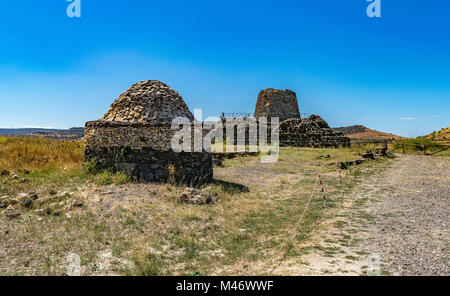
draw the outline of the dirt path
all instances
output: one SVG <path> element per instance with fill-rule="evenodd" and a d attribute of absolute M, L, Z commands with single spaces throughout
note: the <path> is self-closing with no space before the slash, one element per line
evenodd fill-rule
<path fill-rule="evenodd" d="M 319 274 L 344 275 L 380 274 L 385 275 L 450 275 L 450 264 L 449 260 L 450 246 L 449 220 L 450 206 L 450 158 L 407 155 L 398 155 L 396 161 L 378 175 L 374 175 L 363 181 L 359 187 L 353 189 L 351 194 L 345 196 L 343 207 L 333 214 L 313 237 L 313 241 L 305 248 L 310 250 L 298 261 L 285 262 L 276 270 L 274 274 L 295 275 L 315 275 Z"/>

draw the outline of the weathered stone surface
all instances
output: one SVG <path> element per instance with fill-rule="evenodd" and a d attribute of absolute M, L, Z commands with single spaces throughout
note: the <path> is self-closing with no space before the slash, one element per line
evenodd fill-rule
<path fill-rule="evenodd" d="M 85 136 L 86 144 L 90 146 L 105 147 L 128 147 L 132 149 L 150 148 L 156 150 L 163 151 L 167 151 L 171 150 L 171 140 L 177 130 L 171 130 L 171 123 L 137 123 L 115 122 L 94 121 L 92 122 L 87 122 L 85 128 Z"/>
<path fill-rule="evenodd" d="M 1 212 L 7 217 L 10 218 L 16 218 L 20 216 L 20 212 L 19 212 L 11 205 Z"/>
<path fill-rule="evenodd" d="M 22 206 L 28 208 L 32 206 L 33 201 L 29 198 L 22 200 L 21 203 Z"/>
<path fill-rule="evenodd" d="M 106 121 L 129 122 L 137 123 L 150 122 L 170 122 L 177 117 L 184 117 L 193 122 L 194 118 L 181 96 L 167 85 L 157 80 L 146 80 L 135 84 L 114 101 L 109 110 L 100 121 Z"/>
<path fill-rule="evenodd" d="M 308 118 L 304 119 L 299 118 L 286 120 L 280 123 L 279 130 L 279 140 L 280 146 L 309 147 L 327 147 L 350 146 L 350 139 L 341 132 L 335 131 L 329 127 L 326 121 L 319 116 L 313 115 Z M 235 131 L 232 139 L 227 139 L 226 133 L 228 126 L 222 123 L 222 125 L 224 140 L 236 145 L 239 143 L 237 133 L 240 133 L 244 135 L 242 144 L 249 145 L 251 141 L 249 137 L 251 128 L 249 123 L 247 122 L 238 127 L 234 127 Z M 259 139 L 261 135 L 260 123 L 255 120 L 253 129 L 257 139 Z M 267 138 L 267 142 L 270 143 L 271 141 L 272 128 L 270 122 L 267 125 L 267 130 L 263 129 Z M 217 130 L 218 126 L 214 129 Z"/>
<path fill-rule="evenodd" d="M 298 104 L 296 93 L 290 90 L 279 90 L 270 88 L 264 90 L 259 93 L 255 109 L 254 117 L 257 119 L 261 117 L 279 117 L 280 122 L 288 119 L 295 118 L 300 118 L 300 114 Z"/>
<path fill-rule="evenodd" d="M 375 156 L 373 152 L 369 150 L 370 151 L 368 151 L 361 156 L 365 159 L 373 159 L 371 160 L 375 159 Z"/>
<path fill-rule="evenodd" d="M 36 214 L 40 216 L 44 216 L 45 214 L 45 210 L 43 209 L 38 209 L 34 211 L 35 213 Z"/>
<path fill-rule="evenodd" d="M 377 156 L 383 156 L 383 157 L 387 156 L 387 153 L 388 149 L 387 145 L 385 146 L 380 148 L 376 148 L 376 152 Z"/>
<path fill-rule="evenodd" d="M 21 193 L 18 195 L 18 199 L 21 201 L 25 199 L 29 199 L 29 195 L 26 193 Z"/>
<path fill-rule="evenodd" d="M 317 115 L 312 115 L 306 119 L 290 119 L 280 123 L 280 145 L 306 147 L 327 147 L 350 146 L 350 139 L 341 132 L 337 132 L 330 128 L 326 121 Z"/>
<path fill-rule="evenodd" d="M 344 161 L 343 161 L 335 163 L 334 162 L 329 164 L 329 166 L 337 166 L 338 168 L 341 167 L 341 169 L 345 170 L 348 169 L 349 166 L 355 166 L 360 165 L 367 161 L 366 159 L 354 159 L 356 160 Z"/>
<path fill-rule="evenodd" d="M 87 147 L 85 151 L 85 160 L 96 158 L 98 169 L 108 169 L 112 168 L 116 170 L 124 171 L 142 181 L 163 182 L 173 181 L 183 183 L 193 184 L 207 182 L 211 180 L 213 175 L 212 164 L 212 155 L 206 152 L 192 153 L 176 153 L 171 150 L 167 151 L 162 151 L 144 147 L 140 149 L 135 149 L 124 147 L 97 147 L 89 148 Z"/>
<path fill-rule="evenodd" d="M 178 201 L 179 203 L 194 204 L 200 205 L 209 204 L 213 204 L 219 200 L 220 198 L 218 194 L 211 195 L 208 191 L 208 188 L 201 190 L 189 187 L 184 190 L 184 192 L 179 196 Z"/>

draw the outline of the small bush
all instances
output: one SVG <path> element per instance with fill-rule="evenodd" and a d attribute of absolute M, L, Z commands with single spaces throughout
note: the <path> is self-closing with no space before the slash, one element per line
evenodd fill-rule
<path fill-rule="evenodd" d="M 94 183 L 100 186 L 103 186 L 113 184 L 120 185 L 125 184 L 130 182 L 131 178 L 129 175 L 123 172 L 114 172 L 107 170 L 95 175 L 94 179 Z"/>
<path fill-rule="evenodd" d="M 83 163 L 83 168 L 89 173 L 97 173 L 98 171 L 97 160 L 95 159 L 90 159 L 90 160 Z"/>
<path fill-rule="evenodd" d="M 103 171 L 103 172 L 96 175 L 94 179 L 94 183 L 100 186 L 103 186 L 113 184 L 113 173 L 109 171 Z"/>
<path fill-rule="evenodd" d="M 131 178 L 130 175 L 127 174 L 123 172 L 116 172 L 116 173 L 113 177 L 114 184 L 119 185 L 125 184 L 130 182 Z"/>

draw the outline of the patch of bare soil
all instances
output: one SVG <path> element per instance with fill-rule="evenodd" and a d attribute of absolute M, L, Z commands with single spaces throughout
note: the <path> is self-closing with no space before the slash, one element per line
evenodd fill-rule
<path fill-rule="evenodd" d="M 292 275 L 363 275 L 367 274 L 396 275 L 450 275 L 449 251 L 450 171 L 450 159 L 446 158 L 409 155 L 398 155 L 397 161 L 379 174 L 372 175 L 349 193 L 344 194 L 342 206 L 337 212 L 333 210 L 332 214 L 313 236 L 312 242 L 304 247 L 309 250 L 301 259 L 286 261 L 276 269 L 275 274 Z"/>

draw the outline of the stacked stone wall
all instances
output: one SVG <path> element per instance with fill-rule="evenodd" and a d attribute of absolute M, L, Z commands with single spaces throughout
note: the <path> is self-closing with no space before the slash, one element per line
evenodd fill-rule
<path fill-rule="evenodd" d="M 309 118 L 301 119 L 291 119 L 284 121 L 280 124 L 280 143 L 285 146 L 308 147 L 337 147 L 342 146 L 346 147 L 350 146 L 350 139 L 344 135 L 344 133 L 336 131 L 330 128 L 326 121 L 319 116 L 315 115 L 311 115 Z"/>
<path fill-rule="evenodd" d="M 147 181 L 165 182 L 172 181 L 194 184 L 212 181 L 213 176 L 212 165 L 212 154 L 205 151 L 199 152 L 174 152 L 171 147 L 171 141 L 176 131 L 171 128 L 171 123 L 136 123 L 105 121 L 95 121 L 86 123 L 85 132 L 86 147 L 85 152 L 85 161 L 95 161 L 99 169 L 103 170 L 112 169 L 126 172 L 140 180 Z"/>
<path fill-rule="evenodd" d="M 329 127 L 327 123 L 323 119 L 316 115 L 312 115 L 310 118 L 304 119 L 291 119 L 281 122 L 279 128 L 279 142 L 280 146 L 304 147 L 314 147 L 318 148 L 323 147 L 346 147 L 350 146 L 350 139 L 344 135 L 344 133 L 335 131 Z M 245 145 L 250 145 L 250 125 L 242 119 L 236 121 L 237 128 L 225 123 L 226 119 L 223 119 L 222 124 L 224 142 L 229 143 L 234 145 L 238 145 L 238 133 L 245 133 Z M 265 132 L 267 136 L 267 143 L 271 144 L 272 129 L 269 121 Z M 260 127 L 259 122 L 254 121 L 253 128 L 256 132 L 257 140 L 260 136 Z M 233 137 L 229 139 L 226 134 L 227 128 L 234 128 L 234 133 Z M 255 142 L 258 143 L 259 139 Z"/>

